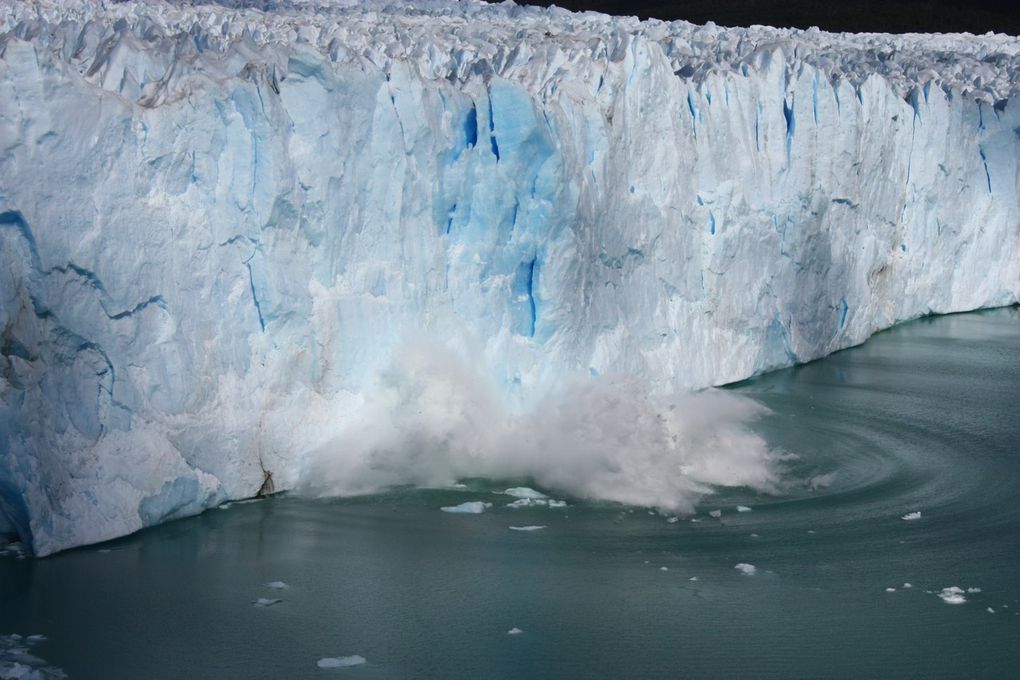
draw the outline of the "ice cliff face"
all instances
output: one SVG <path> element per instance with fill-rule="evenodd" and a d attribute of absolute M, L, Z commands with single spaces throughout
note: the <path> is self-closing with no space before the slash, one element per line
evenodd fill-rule
<path fill-rule="evenodd" d="M 726 383 L 860 343 L 877 330 L 916 316 L 1015 303 L 1020 295 L 1020 41 L 1006 36 L 859 36 L 767 29 L 725 29 L 466 3 L 407 6 L 277 3 L 263 12 L 221 4 L 4 2 L 0 24 L 0 512 L 40 554 L 108 538 L 268 488 L 291 488 L 301 475 L 302 459 L 359 409 L 365 390 L 402 342 L 423 332 L 463 355 L 518 406 L 569 377 L 627 373 L 665 393 Z"/>

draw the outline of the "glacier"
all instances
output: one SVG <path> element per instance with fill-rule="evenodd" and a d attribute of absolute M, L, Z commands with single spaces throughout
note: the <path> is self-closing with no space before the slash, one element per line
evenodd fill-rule
<path fill-rule="evenodd" d="M 111 538 L 239 498 L 298 487 L 321 473 L 319 452 L 354 420 L 366 429 L 365 404 L 396 403 L 413 417 L 458 397 L 457 418 L 495 395 L 512 410 L 541 409 L 556 386 L 569 383 L 613 413 L 618 405 L 732 382 L 858 344 L 880 329 L 923 315 L 1015 304 L 1020 293 L 1020 39 L 1002 35 L 854 35 L 757 27 L 725 28 L 474 2 L 133 2 L 11 0 L 0 5 L 0 523 L 13 526 L 37 556 Z M 676 433 L 669 427 L 641 444 L 643 466 L 622 471 L 661 506 L 682 510 L 714 483 L 768 487 L 776 481 L 766 465 L 733 478 L 709 457 L 685 461 L 682 482 L 657 480 L 651 471 L 673 463 L 655 452 Z M 418 374 L 436 355 L 487 382 L 477 401 L 469 379 L 394 387 L 393 374 Z M 379 483 L 444 481 L 402 474 L 429 466 L 385 457 Z M 597 485 L 575 490 L 612 500 L 637 500 L 615 492 L 617 461 L 606 461 Z M 584 421 L 584 415 L 551 408 L 545 432 Z M 749 434 L 722 426 L 705 439 L 735 436 L 741 450 L 759 447 Z M 474 442 L 469 437 L 447 472 L 470 472 Z M 537 476 L 544 452 L 519 466 L 493 470 Z M 715 410 L 746 411 L 722 397 L 697 415 L 710 421 Z M 549 470 L 547 483 L 571 490 L 569 469 Z M 355 469 L 373 469 L 379 453 L 369 446 Z M 580 440 L 567 463 L 583 465 L 588 440 Z M 598 391 L 613 376 L 627 376 L 621 392 Z M 622 412 L 636 422 L 655 421 L 650 409 Z M 439 349 L 403 349 L 420 336 Z M 560 446 L 551 434 L 527 445 Z M 432 445 L 449 445 L 441 428 Z"/>

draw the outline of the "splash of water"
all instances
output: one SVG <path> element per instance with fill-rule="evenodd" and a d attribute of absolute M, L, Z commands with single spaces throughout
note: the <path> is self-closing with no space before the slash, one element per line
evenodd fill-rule
<path fill-rule="evenodd" d="M 648 386 L 629 376 L 604 376 L 571 380 L 519 410 L 509 408 L 494 385 L 453 351 L 435 343 L 415 343 L 397 351 L 389 368 L 381 372 L 363 405 L 337 437 L 307 456 L 297 491 L 317 496 L 366 494 L 397 485 L 445 486 L 460 478 L 529 479 L 539 486 L 579 497 L 652 507 L 671 512 L 691 512 L 698 500 L 717 486 L 745 486 L 772 493 L 778 485 L 777 457 L 760 437 L 748 429 L 748 423 L 766 411 L 757 401 L 718 390 L 667 396 L 656 395 Z"/>

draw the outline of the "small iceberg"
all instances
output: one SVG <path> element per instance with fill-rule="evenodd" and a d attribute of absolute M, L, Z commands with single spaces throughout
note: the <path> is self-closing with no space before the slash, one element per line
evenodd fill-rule
<path fill-rule="evenodd" d="M 264 583 L 265 587 L 278 590 L 286 589 L 290 587 L 287 583 L 280 581 L 273 581 L 265 584 Z"/>
<path fill-rule="evenodd" d="M 516 498 L 525 499 L 547 499 L 546 495 L 533 489 L 526 487 L 515 487 L 505 489 L 502 493 Z"/>
<path fill-rule="evenodd" d="M 320 668 L 346 668 L 365 664 L 368 661 L 363 657 L 359 655 L 350 655 L 352 656 L 330 657 L 320 658 L 316 664 Z"/>
<path fill-rule="evenodd" d="M 906 514 L 900 518 L 905 521 L 910 521 L 917 520 L 921 518 L 921 511 L 914 511 Z"/>
<path fill-rule="evenodd" d="M 755 575 L 757 570 L 755 566 L 751 564 L 747 563 L 738 563 L 733 567 L 749 577 Z"/>
<path fill-rule="evenodd" d="M 523 633 L 524 632 L 523 630 L 516 627 L 514 627 L 507 631 L 507 635 L 519 635 Z"/>
<path fill-rule="evenodd" d="M 480 514 L 493 505 L 490 503 L 479 501 L 470 501 L 454 506 L 445 506 L 440 508 L 442 512 L 462 514 Z"/>
<path fill-rule="evenodd" d="M 254 601 L 253 600 L 253 605 L 257 607 L 267 607 L 275 605 L 283 601 L 282 599 L 272 598 L 261 598 L 261 597 Z"/>
<path fill-rule="evenodd" d="M 534 531 L 541 530 L 547 528 L 547 525 L 528 525 L 526 526 L 509 526 L 508 528 L 513 531 L 529 532 Z"/>
<path fill-rule="evenodd" d="M 963 604 L 966 602 L 963 589 L 956 586 L 944 588 L 938 595 L 945 603 L 954 605 Z"/>
<path fill-rule="evenodd" d="M 752 510 L 752 508 L 748 507 L 749 506 L 738 505 L 736 508 L 737 512 L 744 513 L 753 511 Z"/>

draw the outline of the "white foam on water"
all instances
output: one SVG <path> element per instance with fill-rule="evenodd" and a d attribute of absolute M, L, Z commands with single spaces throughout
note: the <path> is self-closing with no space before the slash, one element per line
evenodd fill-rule
<path fill-rule="evenodd" d="M 911 521 L 920 519 L 922 515 L 920 511 L 914 511 L 906 514 L 901 517 L 902 520 L 907 521 Z"/>
<path fill-rule="evenodd" d="M 667 571 L 669 570 L 668 567 L 664 566 L 662 566 L 658 569 L 661 571 Z"/>
<path fill-rule="evenodd" d="M 320 668 L 346 668 L 365 664 L 368 661 L 363 657 L 359 655 L 350 655 L 352 656 L 330 657 L 320 658 L 316 664 Z"/>
<path fill-rule="evenodd" d="M 966 600 L 963 589 L 956 586 L 943 588 L 938 595 L 945 603 L 954 605 L 963 604 L 967 601 Z"/>
<path fill-rule="evenodd" d="M 560 500 L 548 500 L 548 508 L 562 508 L 567 507 L 567 502 Z"/>
<path fill-rule="evenodd" d="M 733 567 L 738 570 L 743 574 L 748 576 L 752 576 L 756 574 L 757 569 L 754 565 L 747 563 L 738 563 Z"/>
<path fill-rule="evenodd" d="M 675 516 L 671 516 L 666 519 L 667 523 L 673 524 L 678 522 L 679 518 Z"/>
<path fill-rule="evenodd" d="M 509 526 L 508 528 L 513 531 L 529 532 L 534 531 L 541 530 L 547 528 L 547 525 L 528 525 L 526 526 Z"/>
<path fill-rule="evenodd" d="M 968 587 L 966 590 L 967 593 L 979 593 L 983 590 L 979 587 Z"/>
<path fill-rule="evenodd" d="M 697 576 L 693 576 L 688 579 L 688 580 L 693 582 L 699 580 Z"/>
<path fill-rule="evenodd" d="M 752 510 L 753 509 L 747 506 L 739 505 L 736 508 L 737 512 L 741 512 L 742 513 L 747 512 L 751 512 Z"/>
<path fill-rule="evenodd" d="M 711 517 L 715 518 L 719 518 L 723 515 L 721 510 L 713 510 L 708 513 Z"/>
<path fill-rule="evenodd" d="M 286 583 L 282 581 L 272 581 L 263 585 L 268 588 L 280 590 L 289 588 L 290 586 Z"/>
<path fill-rule="evenodd" d="M 995 610 L 991 607 L 989 607 L 985 610 L 989 613 L 995 614 Z"/>
<path fill-rule="evenodd" d="M 892 592 L 896 592 L 896 588 L 892 587 L 889 587 L 885 588 L 885 591 L 890 593 Z"/>
<path fill-rule="evenodd" d="M 523 633 L 524 632 L 523 630 L 516 627 L 514 627 L 507 631 L 507 635 L 519 635 Z"/>
<path fill-rule="evenodd" d="M 261 597 L 253 601 L 253 605 L 257 607 L 267 607 L 275 605 L 283 601 L 282 599 L 266 598 L 261 598 Z"/>
<path fill-rule="evenodd" d="M 904 582 L 902 587 L 906 589 L 909 589 L 913 587 L 911 583 L 907 582 Z"/>
<path fill-rule="evenodd" d="M 470 501 L 454 506 L 445 506 L 440 508 L 443 512 L 459 514 L 482 514 L 487 508 L 493 507 L 491 503 L 479 501 Z"/>

